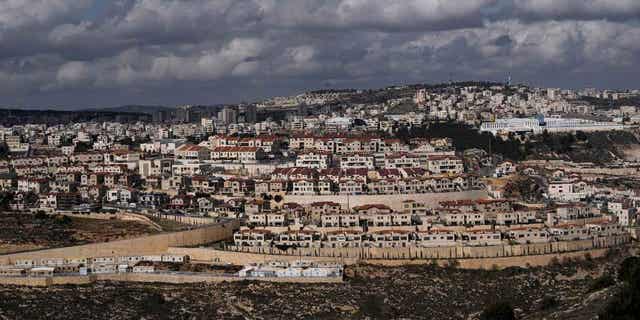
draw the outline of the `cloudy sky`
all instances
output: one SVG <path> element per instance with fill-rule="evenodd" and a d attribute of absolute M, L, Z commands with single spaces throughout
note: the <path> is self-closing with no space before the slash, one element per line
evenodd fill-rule
<path fill-rule="evenodd" d="M 115 106 L 121 104 L 211 104 L 244 101 L 320 88 L 373 87 L 395 84 L 455 80 L 504 80 L 509 73 L 515 81 L 538 86 L 568 87 L 637 88 L 640 78 L 640 0 L 196 0 L 0 0 L 0 106 L 81 107 Z"/>

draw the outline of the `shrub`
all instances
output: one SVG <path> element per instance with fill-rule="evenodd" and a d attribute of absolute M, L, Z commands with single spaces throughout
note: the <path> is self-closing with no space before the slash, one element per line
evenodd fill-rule
<path fill-rule="evenodd" d="M 618 276 L 618 280 L 626 282 L 632 282 L 634 278 L 636 279 L 640 279 L 640 257 L 629 257 L 624 260 L 621 265 L 619 269 Z"/>
<path fill-rule="evenodd" d="M 555 307 L 559 304 L 557 299 L 553 296 L 544 296 L 541 301 L 540 305 L 542 310 L 547 310 Z"/>
<path fill-rule="evenodd" d="M 381 296 L 377 295 L 367 295 L 360 306 L 360 310 L 364 315 L 374 319 L 384 319 L 384 300 Z"/>
<path fill-rule="evenodd" d="M 65 215 L 57 215 L 55 218 L 55 223 L 62 225 L 67 225 L 71 223 L 71 218 Z"/>
<path fill-rule="evenodd" d="M 460 266 L 460 262 L 456 259 L 449 259 L 451 260 L 447 260 L 445 264 L 445 268 L 450 269 L 456 269 Z"/>
<path fill-rule="evenodd" d="M 39 220 L 43 220 L 48 218 L 48 215 L 43 211 L 37 211 L 33 217 Z"/>
<path fill-rule="evenodd" d="M 499 302 L 489 305 L 484 309 L 480 315 L 480 320 L 511 320 L 516 319 L 513 308 L 510 303 L 502 301 L 504 302 Z"/>
<path fill-rule="evenodd" d="M 614 279 L 611 275 L 607 274 L 605 274 L 600 277 L 595 279 L 590 285 L 588 291 L 588 292 L 592 292 L 599 291 L 603 289 L 607 288 L 615 284 L 615 280 Z"/>

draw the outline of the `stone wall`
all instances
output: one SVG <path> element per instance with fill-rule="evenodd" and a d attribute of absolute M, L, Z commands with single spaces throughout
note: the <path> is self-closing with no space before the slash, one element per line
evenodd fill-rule
<path fill-rule="evenodd" d="M 415 263 L 429 263 L 434 260 L 445 261 L 455 259 L 463 262 L 470 268 L 490 268 L 493 264 L 507 266 L 516 265 L 524 267 L 527 263 L 533 265 L 545 265 L 554 257 L 562 258 L 566 257 L 583 256 L 588 252 L 593 255 L 601 255 L 609 248 L 623 245 L 630 242 L 630 236 L 614 236 L 612 237 L 603 237 L 587 240 L 566 241 L 540 244 L 488 246 L 478 247 L 445 247 L 423 248 L 412 247 L 402 248 L 311 248 L 291 249 L 284 251 L 272 247 L 258 248 L 246 247 L 239 251 L 226 251 L 207 248 L 169 248 L 168 252 L 172 254 L 189 255 L 193 260 L 205 262 L 240 265 L 263 262 L 271 260 L 283 260 L 290 261 L 302 259 L 316 261 L 335 261 L 347 264 L 363 262 L 375 264 L 393 265 Z"/>
<path fill-rule="evenodd" d="M 5 255 L 0 255 L 0 265 L 13 264 L 15 260 L 22 259 L 63 258 L 77 258 L 107 256 L 161 254 L 166 253 L 168 248 L 174 246 L 187 247 L 201 245 L 226 239 L 231 238 L 234 231 L 239 228 L 239 223 L 235 221 L 221 224 L 213 225 L 186 231 L 154 235 L 131 239 L 69 247 L 43 250 Z"/>

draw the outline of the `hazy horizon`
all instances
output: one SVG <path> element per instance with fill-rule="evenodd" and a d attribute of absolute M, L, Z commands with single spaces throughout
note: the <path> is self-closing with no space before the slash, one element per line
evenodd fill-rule
<path fill-rule="evenodd" d="M 0 3 L 0 38 L 4 42 L 0 58 L 0 106 L 22 108 L 101 108 L 132 104 L 161 105 L 236 103 L 327 88 L 374 88 L 397 84 L 474 80 L 503 81 L 510 75 L 514 82 L 541 87 L 581 88 L 634 88 L 640 79 L 640 2 L 632 0 L 609 1 L 547 0 L 480 0 L 458 1 L 424 0 L 393 1 L 329 0 L 217 0 L 133 0 L 111 1 L 85 0 L 9 0 Z"/>

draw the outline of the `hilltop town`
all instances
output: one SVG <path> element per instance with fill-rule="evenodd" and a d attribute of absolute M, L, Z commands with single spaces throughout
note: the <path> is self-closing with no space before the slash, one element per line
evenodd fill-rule
<path fill-rule="evenodd" d="M 101 112 L 82 112 L 82 122 L 32 121 L 40 116 L 8 116 L 0 130 L 0 195 L 1 217 L 16 232 L 0 236 L 0 257 L 0 284 L 47 286 L 66 283 L 102 285 L 103 281 L 191 283 L 231 281 L 235 290 L 243 290 L 241 279 L 296 283 L 341 292 L 345 278 L 352 287 L 363 262 L 368 278 L 393 266 L 416 264 L 468 269 L 541 268 L 566 260 L 582 264 L 618 252 L 616 262 L 629 255 L 638 236 L 640 197 L 640 130 L 640 90 L 565 90 L 496 83 L 468 82 L 433 85 L 397 86 L 373 90 L 325 90 L 237 105 L 154 107 L 145 112 L 136 107 L 133 114 L 106 120 Z M 379 312 L 397 316 L 406 315 L 392 306 Z M 362 312 L 347 302 L 343 313 Z M 100 230 L 86 231 L 93 220 Z M 269 284 L 269 291 L 285 284 Z M 465 315 L 479 310 L 467 307 Z"/>

